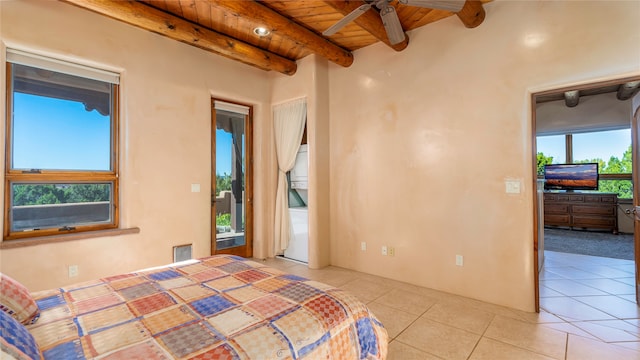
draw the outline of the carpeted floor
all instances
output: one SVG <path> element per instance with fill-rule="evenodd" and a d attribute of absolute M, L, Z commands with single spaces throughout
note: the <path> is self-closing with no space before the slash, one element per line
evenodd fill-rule
<path fill-rule="evenodd" d="M 615 235 L 605 232 L 574 230 L 570 230 L 551 228 L 545 228 L 544 241 L 544 249 L 552 251 L 613 258 L 630 260 L 634 260 L 634 238 L 632 234 L 623 234 Z"/>

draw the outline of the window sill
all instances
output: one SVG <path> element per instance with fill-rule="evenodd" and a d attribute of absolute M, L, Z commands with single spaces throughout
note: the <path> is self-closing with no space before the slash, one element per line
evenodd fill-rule
<path fill-rule="evenodd" d="M 64 242 L 92 238 L 112 236 L 125 235 L 139 233 L 141 228 L 135 227 L 131 228 L 102 230 L 69 234 L 35 237 L 26 239 L 8 240 L 2 241 L 0 244 L 0 249 L 8 249 L 47 244 Z"/>

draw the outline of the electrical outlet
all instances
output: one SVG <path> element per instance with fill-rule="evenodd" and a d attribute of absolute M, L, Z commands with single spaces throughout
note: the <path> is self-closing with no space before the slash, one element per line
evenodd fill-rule
<path fill-rule="evenodd" d="M 78 276 L 79 271 L 78 269 L 78 265 L 70 265 L 68 268 L 68 277 L 74 277 Z"/>
<path fill-rule="evenodd" d="M 382 246 L 382 250 L 381 251 L 383 256 L 387 256 L 388 255 L 388 251 L 387 246 Z"/>
<path fill-rule="evenodd" d="M 361 251 L 366 251 L 366 242 L 361 242 Z"/>
<path fill-rule="evenodd" d="M 395 256 L 395 248 L 393 247 L 389 247 L 388 250 L 388 255 L 391 256 Z"/>
<path fill-rule="evenodd" d="M 463 266 L 463 256 L 461 255 L 456 255 L 456 265 L 459 266 Z"/>

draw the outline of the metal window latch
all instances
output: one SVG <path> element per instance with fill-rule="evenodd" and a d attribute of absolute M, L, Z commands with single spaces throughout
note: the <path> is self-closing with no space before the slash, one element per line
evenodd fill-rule
<path fill-rule="evenodd" d="M 77 229 L 75 227 L 67 226 L 62 226 L 64 227 L 57 229 L 60 231 L 69 231 Z"/>
<path fill-rule="evenodd" d="M 41 170 L 39 169 L 31 169 L 27 170 L 23 170 L 22 173 L 25 174 L 25 173 L 30 174 L 37 174 L 41 173 Z"/>

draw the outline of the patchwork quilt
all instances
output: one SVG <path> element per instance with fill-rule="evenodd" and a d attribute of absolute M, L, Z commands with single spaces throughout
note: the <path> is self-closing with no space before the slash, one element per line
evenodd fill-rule
<path fill-rule="evenodd" d="M 115 276 L 54 290 L 33 293 L 41 312 L 39 320 L 28 327 L 45 359 L 335 359 L 382 359 L 386 357 L 388 340 L 386 330 L 364 304 L 348 293 L 337 288 L 287 273 L 244 258 L 220 254 L 190 263 Z"/>

